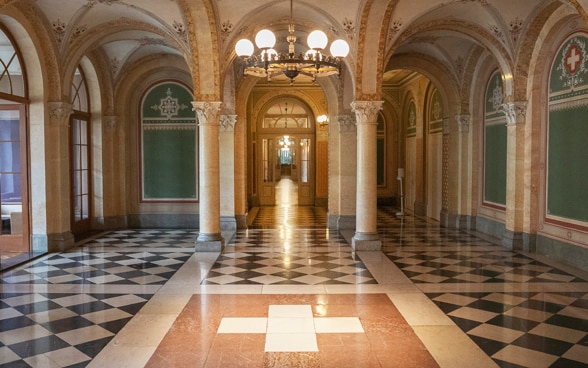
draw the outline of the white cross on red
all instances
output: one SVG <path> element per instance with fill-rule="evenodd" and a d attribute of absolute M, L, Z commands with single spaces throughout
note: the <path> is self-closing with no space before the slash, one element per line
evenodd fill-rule
<path fill-rule="evenodd" d="M 575 73 L 581 61 L 582 57 L 582 55 L 580 51 L 576 45 L 572 45 L 566 57 L 566 64 L 570 73 L 573 74 Z"/>

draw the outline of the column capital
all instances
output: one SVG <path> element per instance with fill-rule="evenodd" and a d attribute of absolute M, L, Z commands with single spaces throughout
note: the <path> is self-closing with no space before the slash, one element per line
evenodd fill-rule
<path fill-rule="evenodd" d="M 234 132 L 235 126 L 237 122 L 237 115 L 228 115 L 222 114 L 224 115 L 220 115 L 220 121 L 221 131 L 224 132 Z"/>
<path fill-rule="evenodd" d="M 61 127 L 69 127 L 69 118 L 73 112 L 72 106 L 70 103 L 62 102 L 48 102 L 49 121 L 51 125 Z"/>
<path fill-rule="evenodd" d="M 384 101 L 355 101 L 351 103 L 352 110 L 356 113 L 356 125 L 365 124 L 377 124 L 377 114 L 382 108 Z"/>
<path fill-rule="evenodd" d="M 458 124 L 458 129 L 460 133 L 468 133 L 471 120 L 471 116 L 468 114 L 459 114 L 455 116 Z"/>
<path fill-rule="evenodd" d="M 444 118 L 443 119 L 442 134 L 445 135 L 449 135 L 451 131 L 450 126 L 450 118 L 446 117 Z"/>
<path fill-rule="evenodd" d="M 339 133 L 345 133 L 354 132 L 356 131 L 355 116 L 352 114 L 340 114 L 342 115 L 337 115 L 336 118 L 339 130 Z"/>
<path fill-rule="evenodd" d="M 527 101 L 520 101 L 518 102 L 509 102 L 502 105 L 503 112 L 505 113 L 507 121 L 507 126 L 518 124 L 524 124 L 526 119 Z"/>
<path fill-rule="evenodd" d="M 210 102 L 192 101 L 193 111 L 196 111 L 197 116 L 199 125 L 218 125 L 220 112 L 222 106 L 222 102 Z"/>

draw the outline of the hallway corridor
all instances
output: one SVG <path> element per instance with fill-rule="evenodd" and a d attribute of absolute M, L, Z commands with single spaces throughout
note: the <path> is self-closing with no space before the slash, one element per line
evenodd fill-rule
<path fill-rule="evenodd" d="M 586 273 L 531 255 L 512 252 L 467 232 L 440 228 L 437 224 L 410 216 L 395 218 L 396 208 L 379 208 L 379 232 L 385 248 L 380 252 L 354 252 L 348 243 L 353 233 L 327 230 L 325 209 L 281 203 L 275 206 L 260 208 L 248 229 L 237 231 L 222 253 L 193 253 L 196 230 L 123 230 L 104 233 L 66 253 L 50 254 L 2 274 L 0 288 L 0 367 L 349 367 L 588 367 L 588 277 Z"/>

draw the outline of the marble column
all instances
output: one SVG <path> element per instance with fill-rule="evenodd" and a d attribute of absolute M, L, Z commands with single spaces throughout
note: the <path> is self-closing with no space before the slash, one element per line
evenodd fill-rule
<path fill-rule="evenodd" d="M 196 240 L 195 251 L 205 252 L 208 251 L 221 251 L 224 246 L 224 240 L 221 234 L 220 223 L 220 184 L 219 149 L 219 122 L 221 102 L 193 102 L 193 110 L 197 112 L 199 131 L 199 234 Z"/>
<path fill-rule="evenodd" d="M 234 174 L 235 170 L 235 127 L 237 120 L 237 115 L 220 115 L 220 145 L 219 152 L 223 152 L 220 156 L 220 212 L 221 230 L 236 231 L 237 227 L 237 221 L 235 215 L 235 178 Z"/>
<path fill-rule="evenodd" d="M 45 137 L 46 159 L 46 166 L 45 175 L 46 180 L 47 238 L 47 251 L 63 251 L 74 246 L 74 238 L 71 232 L 71 208 L 70 161 L 70 117 L 73 111 L 71 104 L 63 102 L 48 102 L 49 127 L 46 131 Z"/>
<path fill-rule="evenodd" d="M 382 243 L 377 232 L 377 153 L 376 148 L 377 116 L 382 107 L 383 101 L 354 101 L 351 106 L 356 115 L 357 135 L 357 187 L 356 210 L 356 231 L 352 241 L 352 247 L 356 250 L 381 250 Z"/>
<path fill-rule="evenodd" d="M 530 251 L 534 251 L 534 243 L 528 234 L 524 234 L 525 212 L 525 176 L 528 172 L 525 167 L 526 128 L 525 124 L 526 116 L 527 102 L 511 102 L 503 104 L 503 109 L 505 113 L 507 122 L 507 164 L 506 201 L 506 208 L 505 229 L 502 239 L 502 243 L 506 248 L 513 249 Z"/>

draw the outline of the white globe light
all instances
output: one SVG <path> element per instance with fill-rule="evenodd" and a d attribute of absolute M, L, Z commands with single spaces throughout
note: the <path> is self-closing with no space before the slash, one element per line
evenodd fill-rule
<path fill-rule="evenodd" d="M 252 42 L 250 40 L 246 39 L 241 39 L 236 43 L 235 47 L 235 51 L 238 56 L 242 57 L 244 56 L 249 57 L 253 54 L 254 50 L 254 46 Z"/>
<path fill-rule="evenodd" d="M 319 30 L 315 30 L 308 35 L 307 42 L 309 48 L 314 49 L 323 49 L 327 46 L 328 42 L 328 39 L 325 33 Z"/>
<path fill-rule="evenodd" d="M 273 32 L 267 29 L 262 29 L 256 34 L 255 41 L 256 45 L 261 49 L 273 48 L 275 44 L 276 40 L 276 38 Z"/>
<path fill-rule="evenodd" d="M 339 57 L 343 58 L 347 56 L 349 52 L 350 49 L 348 44 L 345 40 L 339 39 L 333 42 L 330 47 L 330 52 L 333 57 Z"/>

